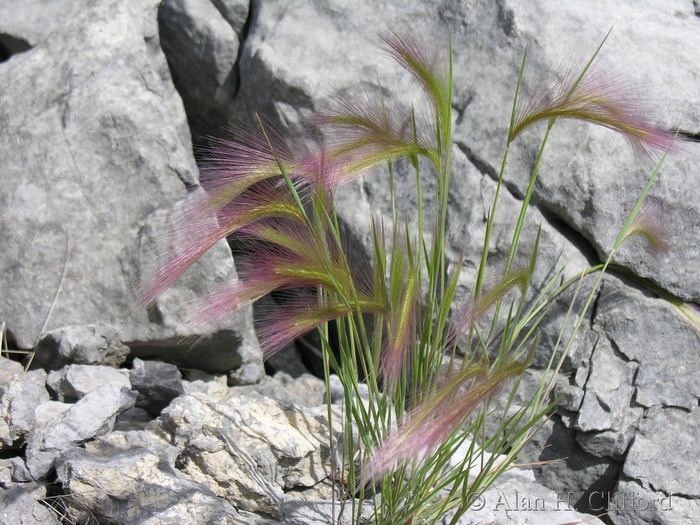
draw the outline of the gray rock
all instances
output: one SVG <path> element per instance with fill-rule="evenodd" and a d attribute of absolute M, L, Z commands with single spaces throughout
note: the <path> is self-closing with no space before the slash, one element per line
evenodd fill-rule
<path fill-rule="evenodd" d="M 24 461 L 21 457 L 12 457 L 10 458 L 4 458 L 0 459 L 0 487 L 9 488 L 18 484 L 32 482 L 33 479 Z"/>
<path fill-rule="evenodd" d="M 134 407 L 125 411 L 118 416 L 115 424 L 114 431 L 124 431 L 122 432 L 144 430 L 152 420 L 151 415 L 142 408 Z"/>
<path fill-rule="evenodd" d="M 20 366 L 20 371 L 14 371 L 14 378 L 4 384 L 0 383 L 0 449 L 9 448 L 22 445 L 30 432 L 35 428 L 37 407 L 43 403 L 49 401 L 49 396 L 45 386 L 47 375 L 45 371 L 41 370 L 32 371 L 24 373 Z"/>
<path fill-rule="evenodd" d="M 34 479 L 38 479 L 46 475 L 54 465 L 54 460 L 65 449 L 111 431 L 114 426 L 116 418 L 123 411 L 134 406 L 136 394 L 126 389 L 105 384 L 89 393 L 64 413 L 54 417 L 44 425 L 34 430 L 27 440 L 27 465 Z"/>
<path fill-rule="evenodd" d="M 532 466 L 538 482 L 559 494 L 564 494 L 571 507 L 583 512 L 598 514 L 590 506 L 589 501 L 593 493 L 613 491 L 621 469 L 620 463 L 608 457 L 600 458 L 589 453 L 578 443 L 576 432 L 565 426 L 558 415 L 554 415 L 525 447 L 524 451 L 532 461 L 540 461 L 544 464 Z"/>
<path fill-rule="evenodd" d="M 45 497 L 46 491 L 43 486 L 34 484 L 29 484 L 25 486 L 17 486 L 4 490 L 0 489 L 0 522 L 7 524 L 28 525 L 58 525 L 61 523 L 51 511 L 44 505 L 39 500 Z"/>
<path fill-rule="evenodd" d="M 558 64 L 569 64 L 582 54 L 589 56 L 613 23 L 615 27 L 603 50 L 603 55 L 609 62 L 622 65 L 643 84 L 646 94 L 659 103 L 657 123 L 669 129 L 678 128 L 696 133 L 700 127 L 700 96 L 695 88 L 700 72 L 690 50 L 700 42 L 697 19 L 689 2 L 675 0 L 664 4 L 625 2 L 597 10 L 583 4 L 561 5 L 557 2 L 508 2 L 490 7 L 492 23 L 476 29 L 485 33 L 481 39 L 472 32 L 459 32 L 453 36 L 453 46 L 459 51 L 455 61 L 456 81 L 459 86 L 470 65 L 473 71 L 479 71 L 479 82 L 469 84 L 467 101 L 454 137 L 464 141 L 492 167 L 499 167 L 516 75 L 524 44 L 529 43 L 529 63 L 534 82 L 546 76 L 556 76 Z M 577 123 L 562 122 L 557 125 L 544 158 L 535 195 L 537 205 L 559 217 L 591 243 L 600 257 L 607 253 L 653 167 L 653 163 L 636 163 L 624 139 L 604 129 Z M 699 203 L 696 194 L 689 194 L 684 190 L 697 184 L 697 172 L 690 167 L 696 163 L 696 152 L 688 156 L 669 159 L 653 192 L 664 210 L 663 226 L 667 230 L 671 249 L 664 257 L 650 258 L 645 252 L 643 242 L 628 243 L 617 257 L 617 261 L 687 300 L 700 300 L 700 280 L 693 268 L 699 254 L 693 235 L 700 224 Z M 506 175 L 514 190 L 522 194 L 542 134 L 541 130 L 532 132 L 514 143 L 511 168 Z M 506 14 L 510 22 L 506 25 L 496 23 L 498 11 Z M 642 43 L 653 41 L 653 51 Z M 482 41 L 492 42 L 492 46 L 481 46 Z M 588 43 L 581 52 L 581 42 Z M 500 108 L 499 115 L 491 108 Z"/>
<path fill-rule="evenodd" d="M 614 525 L 692 525 L 697 522 L 700 517 L 700 506 L 697 499 L 694 501 L 677 494 L 669 494 L 662 491 L 655 491 L 644 484 L 623 477 L 619 482 L 614 493 L 600 495 L 598 507 L 602 508 L 607 507 L 608 501 L 610 510 L 609 515 Z"/>
<path fill-rule="evenodd" d="M 686 320 L 665 300 L 652 297 L 650 293 L 633 288 L 612 277 L 607 277 L 598 304 L 596 323 L 605 333 L 621 356 L 638 364 L 638 370 L 632 382 L 636 390 L 634 401 L 638 404 L 647 407 L 660 405 L 681 407 L 691 409 L 696 406 L 700 397 L 700 385 L 694 378 L 693 371 L 700 367 L 700 338 L 690 323 Z"/>
<path fill-rule="evenodd" d="M 464 263 L 460 282 L 462 297 L 468 297 L 474 287 L 486 227 L 484 211 L 491 207 L 496 186 L 489 176 L 478 171 L 461 149 L 454 148 L 452 161 L 456 175 L 452 189 L 448 217 L 448 254 L 454 262 L 464 250 Z M 562 279 L 572 278 L 588 267 L 586 256 L 538 210 L 534 207 L 529 210 L 521 235 L 520 250 L 515 263 L 525 264 L 530 258 L 539 230 L 540 238 L 537 265 L 532 280 L 531 288 L 526 297 L 526 304 L 563 268 Z M 573 329 L 575 316 L 571 316 L 567 325 L 563 326 L 567 311 L 572 300 L 576 299 L 573 310 L 576 315 L 580 314 L 593 285 L 593 279 L 583 281 L 575 298 L 576 286 L 561 296 L 553 305 L 544 321 L 539 326 L 539 345 L 532 363 L 535 368 L 546 368 L 558 340 L 562 339 L 558 350 L 562 349 Z M 515 228 L 515 219 L 520 212 L 521 202 L 504 190 L 501 196 L 492 234 L 492 242 L 486 279 L 499 278 L 502 274 Z M 583 363 L 587 363 L 592 346 L 585 322 L 573 342 L 562 371 L 575 372 Z M 435 196 L 429 193 L 426 198 L 426 202 L 432 202 Z M 372 184 L 376 187 L 381 186 L 381 179 Z M 589 310 L 585 315 L 586 320 L 590 318 Z"/>
<path fill-rule="evenodd" d="M 243 40 L 245 36 L 245 26 L 248 21 L 250 13 L 250 4 L 242 0 L 212 0 L 212 2 L 231 26 L 240 40 Z"/>
<path fill-rule="evenodd" d="M 330 476 L 330 467 L 328 443 L 330 438 L 327 427 L 318 420 L 292 405 L 284 404 L 267 398 L 238 395 L 221 403 L 197 393 L 177 398 L 159 417 L 160 427 L 171 436 L 170 440 L 182 450 L 178 460 L 179 468 L 192 479 L 205 485 L 221 497 L 233 502 L 237 508 L 252 512 L 263 513 L 279 519 L 285 514 L 284 491 L 313 487 Z"/>
<path fill-rule="evenodd" d="M 115 439 L 110 443 L 101 442 L 90 449 L 72 448 L 63 452 L 57 463 L 57 472 L 59 480 L 70 493 L 68 500 L 72 515 L 78 518 L 84 518 L 88 510 L 99 520 L 121 523 L 141 523 L 150 525 L 183 524 L 236 524 L 256 523 L 256 520 L 245 521 L 230 503 L 218 497 L 205 486 L 179 475 L 158 452 L 165 445 L 147 437 L 132 437 L 134 433 L 121 434 L 123 449 Z"/>
<path fill-rule="evenodd" d="M 105 366 L 75 365 L 70 365 L 60 370 L 50 372 L 45 383 L 57 401 L 73 403 L 104 384 L 109 384 L 117 388 L 131 389 L 131 384 L 129 380 L 129 371 L 122 369 L 116 369 Z"/>
<path fill-rule="evenodd" d="M 338 517 L 340 506 L 338 503 L 327 499 L 299 497 L 293 493 L 285 494 L 285 516 L 281 523 L 285 525 L 298 525 L 334 523 L 338 523 L 344 525 L 350 525 L 357 522 L 357 516 L 353 519 L 351 509 L 346 506 L 342 515 Z M 360 521 L 364 522 L 371 520 L 373 513 L 370 502 L 366 500 L 363 505 L 358 508 L 358 514 L 361 516 Z M 275 521 L 270 523 L 279 523 Z"/>
<path fill-rule="evenodd" d="M 623 471 L 626 477 L 639 482 L 655 491 L 691 498 L 700 499 L 700 472 L 696 469 L 688 467 L 700 463 L 700 444 L 696 438 L 700 429 L 700 411 L 697 407 L 691 411 L 674 408 L 657 408 L 649 410 L 638 431 L 627 455 Z"/>
<path fill-rule="evenodd" d="M 146 361 L 134 359 L 133 368 L 129 373 L 130 382 L 134 390 L 138 391 L 138 396 L 136 400 L 136 406 L 143 409 L 153 417 L 157 417 L 163 409 L 169 405 L 172 400 L 184 393 L 182 378 L 180 371 L 174 365 L 162 362 Z"/>
<path fill-rule="evenodd" d="M 257 394 L 277 400 L 293 404 L 299 407 L 312 407 L 325 405 L 325 388 L 323 380 L 306 373 L 295 378 L 284 372 L 278 372 L 273 376 L 265 376 L 257 383 L 253 385 L 227 386 L 226 377 L 208 376 L 199 374 L 192 374 L 188 372 L 187 376 L 196 377 L 201 376 L 201 379 L 183 382 L 185 392 L 189 394 L 199 392 L 219 401 L 224 401 L 230 397 L 241 395 Z"/>
<path fill-rule="evenodd" d="M 139 449 L 144 449 L 158 456 L 164 469 L 173 469 L 179 451 L 178 447 L 171 444 L 162 436 L 154 432 L 141 430 L 137 431 L 119 431 L 115 430 L 86 443 L 84 449 L 94 457 L 108 457 Z"/>
<path fill-rule="evenodd" d="M 33 347 L 58 287 L 62 289 L 47 328 L 100 323 L 115 326 L 122 342 L 144 354 L 162 353 L 173 347 L 182 347 L 182 337 L 196 335 L 182 323 L 182 316 L 173 315 L 175 325 L 168 325 L 167 297 L 159 306 L 159 317 L 149 319 L 147 312 L 125 317 L 135 300 L 134 290 L 141 271 L 146 239 L 137 240 L 149 214 L 168 208 L 186 195 L 186 185 L 196 185 L 197 175 L 186 118 L 159 45 L 157 21 L 157 1 L 132 2 L 110 1 L 94 2 L 49 35 L 39 46 L 0 65 L 0 138 L 0 161 L 3 165 L 3 192 L 0 198 L 0 227 L 8 233 L 3 236 L 0 287 L 3 296 L 0 318 L 7 323 L 8 333 L 20 349 Z M 228 364 L 255 361 L 256 342 L 248 325 L 249 313 L 199 343 L 203 352 L 229 356 Z M 220 249 L 207 255 L 189 277 L 200 291 L 215 275 L 219 282 L 235 277 L 230 253 Z M 241 372 L 242 381 L 261 374 L 259 349 L 256 367 Z M 181 300 L 196 293 L 182 285 L 169 297 Z M 247 343 L 245 359 L 236 352 L 239 343 Z M 60 283 L 64 265 L 67 273 Z"/>
<path fill-rule="evenodd" d="M 13 148 L 0 151 L 8 182 L 3 203 L 2 224 L 13 221 L 4 240 L 4 264 L 2 286 L 6 298 L 1 314 L 20 349 L 32 347 L 59 282 L 66 257 L 66 231 L 72 239 L 72 254 L 60 301 L 54 310 L 49 327 L 115 320 L 128 309 L 124 277 L 120 264 L 127 239 L 133 238 L 143 217 L 157 206 L 164 206 L 185 192 L 180 179 L 196 181 L 195 168 L 182 144 L 181 135 L 185 123 L 162 56 L 158 50 L 154 3 L 93 2 L 91 7 L 53 33 L 40 46 L 2 65 L 0 72 L 3 96 L 0 102 L 3 125 L 0 133 L 14 136 Z M 153 177 L 139 178 L 138 191 L 130 190 L 127 174 L 153 173 Z M 103 290 L 102 294 L 91 294 L 91 302 L 85 302 L 84 289 Z M 129 142 L 136 128 L 140 131 L 137 142 Z M 153 150 L 164 152 L 159 158 L 144 152 Z M 91 195 L 100 195 L 100 207 L 91 200 Z M 176 123 L 166 129 L 158 123 L 168 121 Z M 20 299 L 24 305 L 21 311 L 13 304 Z M 21 159 L 12 153 L 20 146 Z M 23 245 L 31 242 L 32 250 Z"/>
<path fill-rule="evenodd" d="M 585 392 L 584 390 L 567 380 L 562 379 L 556 383 L 553 393 L 554 397 L 558 399 L 558 407 L 568 412 L 577 412 L 581 406 Z"/>
<path fill-rule="evenodd" d="M 591 361 L 591 371 L 585 387 L 585 393 L 573 428 L 581 432 L 577 435 L 577 440 L 586 451 L 599 457 L 610 457 L 618 461 L 622 459 L 633 436 L 643 412 L 642 407 L 634 406 L 633 399 L 636 390 L 632 385 L 638 365 L 623 358 L 615 353 L 610 343 L 604 336 L 596 346 Z"/>
<path fill-rule="evenodd" d="M 253 392 L 278 401 L 294 404 L 298 407 L 313 407 L 325 405 L 325 388 L 324 381 L 307 373 L 295 379 L 283 372 L 279 372 L 271 378 L 266 376 L 261 382 L 255 385 L 230 388 L 226 397 L 249 394 Z"/>
<path fill-rule="evenodd" d="M 197 392 L 204 394 L 214 399 L 221 400 L 225 399 L 230 393 L 227 383 L 227 378 L 224 376 L 218 376 L 208 375 L 208 377 L 204 377 L 200 374 L 192 375 L 189 369 L 186 373 L 188 380 L 183 382 L 185 393 L 190 394 Z M 267 378 L 265 375 L 260 382 L 264 382 Z M 242 389 L 251 388 L 248 386 L 241 386 Z"/>
<path fill-rule="evenodd" d="M 90 0 L 64 0 L 59 4 L 51 0 L 6 0 L 0 4 L 0 41 L 6 43 L 8 37 L 25 44 L 19 51 L 24 51 L 41 43 L 48 35 L 77 14 L 79 10 L 88 6 Z"/>
<path fill-rule="evenodd" d="M 39 341 L 36 348 L 32 366 L 55 370 L 69 364 L 96 365 L 102 365 L 117 368 L 125 361 L 129 353 L 129 348 L 120 341 L 119 334 L 115 328 L 107 325 L 79 325 L 60 328 L 46 332 Z"/>
<path fill-rule="evenodd" d="M 309 372 L 302 359 L 302 355 L 296 344 L 293 344 L 267 358 L 265 362 L 267 367 L 271 368 L 275 372 L 284 372 L 293 377 L 298 377 Z"/>
<path fill-rule="evenodd" d="M 24 374 L 24 367 L 20 363 L 11 360 L 4 357 L 0 357 L 0 385 L 7 385 L 13 380 L 21 378 Z"/>
<path fill-rule="evenodd" d="M 247 1 L 166 0 L 161 3 L 158 16 L 162 46 L 168 61 L 175 85 L 182 97 L 192 132 L 196 139 L 208 135 L 221 133 L 221 127 L 229 123 L 232 116 L 232 106 L 238 80 L 235 66 L 238 56 L 240 35 L 247 16 Z"/>
<path fill-rule="evenodd" d="M 55 417 L 63 414 L 74 405 L 71 403 L 65 403 L 57 401 L 48 401 L 37 406 L 35 410 L 35 418 L 36 416 L 35 428 L 39 428 L 47 423 Z"/>
<path fill-rule="evenodd" d="M 332 404 L 342 404 L 345 398 L 345 390 L 339 378 L 336 374 L 331 374 L 329 381 L 330 398 Z M 367 385 L 363 383 L 359 383 L 358 386 L 359 395 L 363 400 L 368 401 L 369 394 Z M 328 397 L 328 393 L 324 392 L 323 398 L 325 399 Z"/>

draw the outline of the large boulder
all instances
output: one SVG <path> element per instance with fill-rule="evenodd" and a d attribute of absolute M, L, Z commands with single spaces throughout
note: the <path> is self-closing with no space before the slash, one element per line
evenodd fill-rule
<path fill-rule="evenodd" d="M 220 373 L 246 364 L 247 371 L 239 376 L 244 381 L 255 381 L 262 372 L 260 353 L 251 324 L 251 314 L 248 310 L 213 334 L 187 328 L 188 301 L 206 292 L 214 283 L 237 278 L 230 252 L 224 243 L 217 246 L 151 311 L 129 315 L 139 278 L 144 278 L 150 254 L 163 248 L 169 210 L 198 180 L 186 118 L 158 41 L 157 2 L 92 2 L 48 35 L 37 47 L 0 64 L 0 158 L 4 191 L 0 197 L 0 227 L 3 231 L 0 285 L 3 298 L 0 313 L 12 341 L 20 348 L 32 348 L 43 330 L 69 325 L 108 324 L 119 330 L 121 341 L 141 355 L 168 354 L 176 363 L 194 359 L 184 338 L 199 337 L 198 363 Z"/>

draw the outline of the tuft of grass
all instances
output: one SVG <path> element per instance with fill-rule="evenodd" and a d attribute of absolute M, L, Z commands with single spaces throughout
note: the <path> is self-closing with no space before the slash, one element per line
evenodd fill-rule
<path fill-rule="evenodd" d="M 448 202 L 452 174 L 452 55 L 450 41 L 391 33 L 382 35 L 386 53 L 397 61 L 423 90 L 424 100 L 401 106 L 380 96 L 334 100 L 309 120 L 316 131 L 303 145 L 294 144 L 282 132 L 258 117 L 229 140 L 215 140 L 203 172 L 204 192 L 181 214 L 186 220 L 173 226 L 187 233 L 188 242 L 145 282 L 139 305 L 153 301 L 214 243 L 231 235 L 246 239 L 249 251 L 237 260 L 239 279 L 204 299 L 193 317 L 194 324 L 214 324 L 273 291 L 285 300 L 279 309 L 267 309 L 258 320 L 260 341 L 267 357 L 310 330 L 319 331 L 327 381 L 332 371 L 337 374 L 345 391 L 343 457 L 335 480 L 343 499 L 338 511 L 361 523 L 361 501 L 373 501 L 372 524 L 434 523 L 451 511 L 453 524 L 498 477 L 521 461 L 523 446 L 543 424 L 555 405 L 550 396 L 558 373 L 615 252 L 628 237 L 641 235 L 654 246 L 660 238 L 641 208 L 668 152 L 675 148 L 675 137 L 650 125 L 642 105 L 619 79 L 598 65 L 599 46 L 587 62 L 574 65 L 560 83 L 535 89 L 531 98 L 520 95 L 528 56 L 523 56 L 494 199 L 488 215 L 481 257 L 472 294 L 464 307 L 452 309 L 462 264 L 448 272 L 445 248 Z M 624 136 L 635 150 L 662 156 L 605 261 L 562 283 L 560 270 L 525 302 L 538 261 L 539 234 L 523 268 L 514 263 L 522 258 L 521 234 L 546 147 L 559 119 L 575 119 L 610 129 Z M 335 209 L 334 189 L 380 165 L 388 165 L 388 186 L 394 195 L 393 164 L 403 158 L 415 171 L 416 209 L 400 210 L 392 197 L 392 217 L 372 224 L 372 258 L 364 258 L 347 248 Z M 523 134 L 535 132 L 540 121 L 546 125 L 500 279 L 484 285 L 494 223 L 511 145 Z M 537 392 L 522 408 L 511 406 L 521 379 L 539 345 L 538 329 L 555 302 L 567 290 L 574 294 Z M 420 182 L 426 162 L 435 181 L 436 193 L 429 215 Z M 573 311 L 585 278 L 597 277 L 581 311 Z M 328 323 L 336 322 L 338 349 L 331 348 Z M 450 461 L 457 450 L 466 450 L 455 468 Z M 368 400 L 360 398 L 361 381 L 368 387 Z M 495 402 L 496 394 L 505 395 L 505 405 Z M 417 218 L 417 226 L 409 227 L 408 215 Z M 504 456 L 488 454 L 489 450 L 506 451 Z M 575 329 L 564 331 L 571 319 Z"/>

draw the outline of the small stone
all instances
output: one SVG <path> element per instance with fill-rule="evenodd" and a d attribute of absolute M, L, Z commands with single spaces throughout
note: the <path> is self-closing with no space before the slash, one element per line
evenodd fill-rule
<path fill-rule="evenodd" d="M 129 446 L 124 450 L 110 449 L 88 451 L 80 448 L 72 448 L 65 451 L 57 462 L 57 475 L 62 484 L 71 494 L 67 499 L 72 514 L 86 520 L 91 514 L 103 523 L 145 523 L 153 525 L 179 524 L 254 525 L 256 521 L 243 519 L 232 505 L 201 484 L 179 475 L 151 448 Z"/>
<path fill-rule="evenodd" d="M 0 458 L 0 486 L 7 488 L 19 483 L 26 483 L 34 481 L 22 457 L 12 457 L 10 458 Z"/>
<path fill-rule="evenodd" d="M 50 400 L 37 406 L 35 410 L 36 424 L 36 429 L 44 425 L 53 418 L 64 413 L 73 406 L 73 404 Z"/>
<path fill-rule="evenodd" d="M 256 385 L 230 387 L 226 396 L 222 400 L 226 397 L 256 393 L 276 400 L 294 404 L 298 407 L 312 407 L 321 405 L 325 403 L 324 394 L 325 390 L 324 381 L 309 374 L 294 378 L 283 372 L 278 372 L 272 377 L 266 376 Z"/>
<path fill-rule="evenodd" d="M 101 385 L 108 384 L 121 388 L 131 389 L 131 384 L 129 380 L 129 371 L 122 369 L 116 369 L 106 366 L 74 365 L 69 365 L 58 371 L 53 371 L 48 375 L 47 385 L 56 400 L 64 402 L 74 402 L 80 399 Z"/>
<path fill-rule="evenodd" d="M 44 370 L 35 370 L 26 373 L 22 370 L 13 376 L 9 382 L 0 385 L 0 449 L 22 445 L 27 435 L 36 427 L 36 408 L 43 403 L 49 401 L 48 392 L 45 387 L 47 375 Z"/>
<path fill-rule="evenodd" d="M 172 400 L 185 393 L 181 373 L 175 365 L 153 361 L 146 361 L 136 358 L 133 363 L 133 368 L 129 374 L 131 385 L 138 393 L 136 406 L 143 409 L 153 417 L 157 417 L 163 409 L 169 405 Z"/>
<path fill-rule="evenodd" d="M 27 441 L 27 465 L 34 479 L 41 479 L 51 470 L 55 459 L 65 449 L 111 431 L 119 414 L 134 405 L 137 394 L 126 389 L 105 384 L 92 391 L 72 406 L 64 413 L 53 418 L 44 425 L 32 432 Z"/>
<path fill-rule="evenodd" d="M 284 492 L 312 487 L 331 476 L 328 445 L 329 435 L 328 428 L 317 418 L 299 407 L 256 395 L 235 395 L 221 403 L 201 394 L 192 394 L 175 399 L 159 418 L 159 426 L 182 451 L 178 460 L 179 468 L 191 478 L 207 486 L 218 495 L 234 502 L 237 507 L 252 512 L 260 512 L 279 518 L 284 514 Z"/>
<path fill-rule="evenodd" d="M 130 349 L 120 341 L 120 336 L 115 328 L 109 325 L 96 324 L 92 325 L 80 325 L 63 327 L 47 332 L 40 340 L 37 346 L 32 366 L 55 370 L 70 364 L 95 365 L 102 365 L 117 368 L 123 364 L 129 354 Z"/>

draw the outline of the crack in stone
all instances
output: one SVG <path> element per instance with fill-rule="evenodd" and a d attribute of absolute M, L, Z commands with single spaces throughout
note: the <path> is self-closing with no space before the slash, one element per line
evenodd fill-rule
<path fill-rule="evenodd" d="M 678 129 L 676 130 L 672 130 L 673 133 L 677 133 L 681 138 L 687 141 L 696 142 L 700 142 L 700 132 L 693 132 L 685 130 Z"/>
<path fill-rule="evenodd" d="M 559 233 L 579 251 L 586 259 L 591 266 L 596 265 L 601 263 L 594 246 L 585 238 L 583 234 L 564 221 L 564 218 L 557 215 L 551 211 L 542 207 L 534 199 L 530 201 L 530 206 L 539 211 L 546 223 Z M 482 158 L 477 154 L 463 142 L 458 141 L 456 144 L 460 150 L 482 175 L 486 175 L 494 181 L 498 182 L 498 171 L 487 161 Z M 502 184 L 514 199 L 522 202 L 522 196 L 516 185 L 503 179 Z"/>
<path fill-rule="evenodd" d="M 232 28 L 237 35 L 239 40 L 239 44 L 237 56 L 230 74 L 235 76 L 235 84 L 232 88 L 231 100 L 235 101 L 241 89 L 241 84 L 240 63 L 249 34 L 253 25 L 255 2 L 251 0 L 249 3 L 247 13 L 246 19 L 239 33 L 232 27 Z M 218 2 L 214 1 L 213 4 L 224 18 L 223 13 L 219 7 Z"/>

